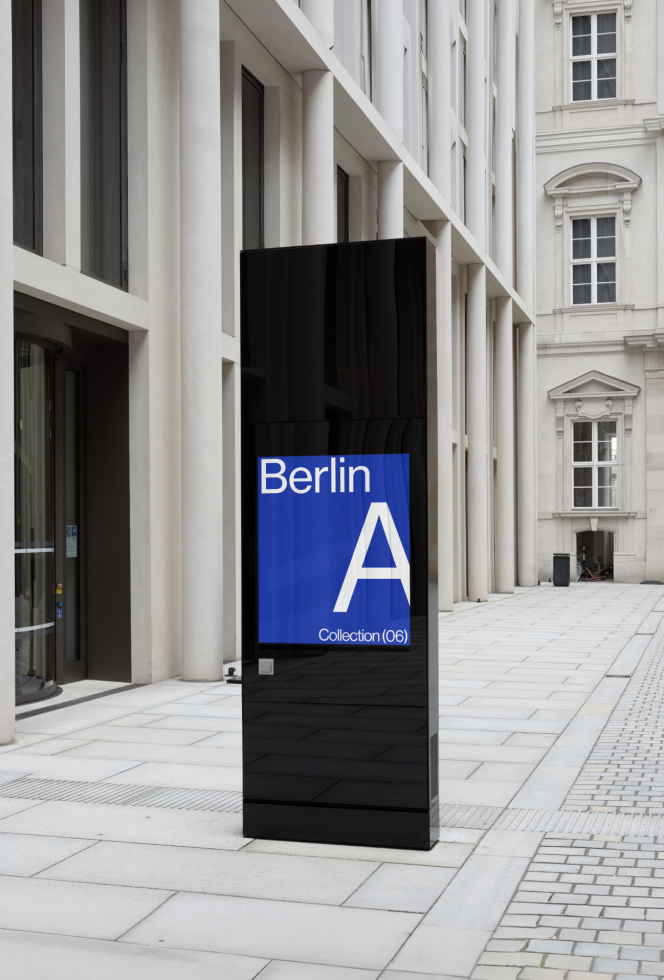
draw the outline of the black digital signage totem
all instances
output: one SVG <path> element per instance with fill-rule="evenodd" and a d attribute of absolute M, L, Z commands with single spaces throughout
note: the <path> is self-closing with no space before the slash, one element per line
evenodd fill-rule
<path fill-rule="evenodd" d="M 244 834 L 249 837 L 429 849 L 438 837 L 437 476 L 435 282 L 434 249 L 425 238 L 247 251 L 241 254 L 243 709 Z"/>

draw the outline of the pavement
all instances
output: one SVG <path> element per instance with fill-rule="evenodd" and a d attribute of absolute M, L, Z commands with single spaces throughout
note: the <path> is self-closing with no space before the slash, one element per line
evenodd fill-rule
<path fill-rule="evenodd" d="M 53 711 L 34 704 L 17 709 L 17 744 L 0 749 L 0 960 L 3 979 L 183 980 L 378 980 L 574 980 L 664 976 L 664 772 L 662 718 L 664 586 L 578 583 L 566 589 L 543 586 L 460 608 L 440 618 L 440 840 L 430 852 L 251 840 L 241 836 L 241 686 L 173 681 L 125 689 L 94 681 L 67 686 Z"/>

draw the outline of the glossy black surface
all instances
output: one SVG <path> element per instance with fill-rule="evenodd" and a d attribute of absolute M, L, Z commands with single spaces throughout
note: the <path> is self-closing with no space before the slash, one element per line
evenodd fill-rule
<path fill-rule="evenodd" d="M 425 239 L 244 252 L 241 257 L 243 398 L 242 475 L 244 833 L 248 836 L 429 849 L 437 835 L 438 759 L 437 622 L 437 595 L 428 548 L 430 483 L 427 458 L 427 318 L 431 316 L 431 296 L 426 294 L 433 256 Z M 267 645 L 258 643 L 257 518 L 256 456 L 408 452 L 410 459 L 411 544 L 411 643 L 408 647 Z M 274 675 L 258 675 L 258 657 L 274 659 Z"/>

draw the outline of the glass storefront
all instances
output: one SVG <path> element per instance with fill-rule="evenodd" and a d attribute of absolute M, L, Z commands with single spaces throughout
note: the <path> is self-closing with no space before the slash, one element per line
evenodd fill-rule
<path fill-rule="evenodd" d="M 54 369 L 52 351 L 32 340 L 19 338 L 15 344 L 15 628 L 16 696 L 20 701 L 48 695 L 55 689 L 55 634 L 56 604 L 54 569 Z"/>

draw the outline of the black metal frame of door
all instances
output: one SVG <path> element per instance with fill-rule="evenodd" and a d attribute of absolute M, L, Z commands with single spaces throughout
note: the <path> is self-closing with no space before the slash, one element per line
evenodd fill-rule
<path fill-rule="evenodd" d="M 87 678 L 86 582 L 86 516 L 85 457 L 85 364 L 62 355 L 56 359 L 55 370 L 55 567 L 56 602 L 62 602 L 63 618 L 56 618 L 55 624 L 56 640 L 56 680 L 58 684 L 69 683 Z M 79 564 L 78 569 L 78 598 L 76 614 L 79 618 L 78 629 L 78 660 L 67 662 L 66 507 L 66 371 L 72 371 L 78 373 L 78 474 L 78 509 L 77 544 Z"/>

